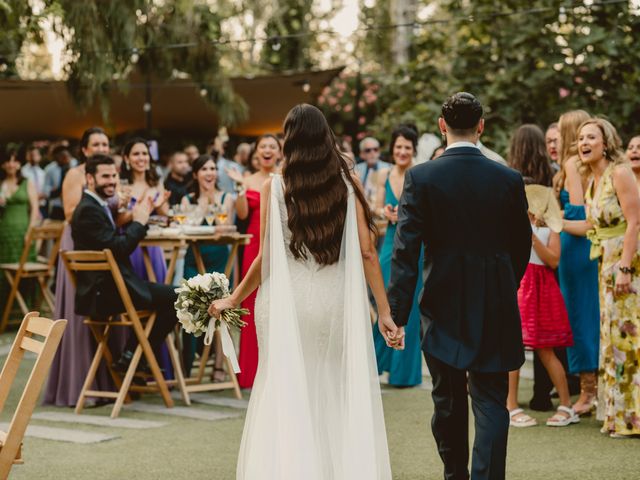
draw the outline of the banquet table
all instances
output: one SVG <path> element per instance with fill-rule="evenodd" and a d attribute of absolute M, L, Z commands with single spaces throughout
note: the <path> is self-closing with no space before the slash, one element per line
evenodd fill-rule
<path fill-rule="evenodd" d="M 225 275 L 230 278 L 239 247 L 250 242 L 252 235 L 228 230 L 221 230 L 217 227 L 209 233 L 204 233 L 196 229 L 193 233 L 186 233 L 181 229 L 172 228 L 151 230 L 139 244 L 142 248 L 144 261 L 149 280 L 153 282 L 157 282 L 148 251 L 148 247 L 157 246 L 162 248 L 168 261 L 167 273 L 165 279 L 165 284 L 171 284 L 174 276 L 176 266 L 181 250 L 191 247 L 194 255 L 198 272 L 202 274 L 206 273 L 204 262 L 200 250 L 201 245 L 229 245 L 231 249 L 224 271 Z M 178 384 L 186 403 L 190 403 L 188 394 L 192 392 L 215 391 L 220 390 L 233 389 L 237 398 L 241 400 L 242 396 L 236 376 L 229 360 L 225 359 L 230 381 L 215 383 L 205 383 L 205 370 L 211 351 L 211 345 L 205 345 L 201 356 L 196 375 L 185 379 L 180 375 L 176 375 L 176 380 L 166 383 L 173 384 Z M 217 338 L 220 332 L 215 332 Z"/>

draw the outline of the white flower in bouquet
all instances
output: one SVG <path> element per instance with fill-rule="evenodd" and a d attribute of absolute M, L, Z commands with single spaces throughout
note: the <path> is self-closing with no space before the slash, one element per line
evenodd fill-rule
<path fill-rule="evenodd" d="M 240 328 L 247 324 L 241 320 L 241 315 L 249 314 L 249 310 L 236 308 L 225 310 L 219 319 L 211 318 L 206 311 L 212 302 L 229 296 L 229 281 L 224 274 L 215 272 L 197 275 L 187 280 L 182 279 L 180 287 L 175 289 L 178 297 L 174 305 L 176 309 L 178 319 L 184 330 L 197 337 L 208 331 L 210 322 L 218 329 L 223 321 L 228 326 Z"/>

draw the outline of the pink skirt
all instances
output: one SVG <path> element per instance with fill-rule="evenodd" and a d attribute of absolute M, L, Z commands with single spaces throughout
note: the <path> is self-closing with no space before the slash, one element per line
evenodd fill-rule
<path fill-rule="evenodd" d="M 522 324 L 523 342 L 525 346 L 533 349 L 544 348 L 566 347 L 573 345 L 573 338 L 564 301 L 552 269 L 546 266 L 529 263 L 518 292 L 518 301 Z"/>

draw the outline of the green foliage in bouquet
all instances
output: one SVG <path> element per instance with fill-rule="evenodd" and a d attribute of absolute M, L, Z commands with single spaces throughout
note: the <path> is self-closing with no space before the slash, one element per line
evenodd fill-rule
<path fill-rule="evenodd" d="M 176 309 L 178 319 L 185 331 L 197 337 L 206 332 L 211 317 L 208 313 L 208 309 L 212 302 L 229 296 L 229 281 L 224 274 L 214 272 L 202 275 L 197 275 L 187 280 L 182 279 L 180 287 L 176 289 L 178 297 L 174 305 Z M 240 316 L 248 314 L 249 310 L 241 308 L 224 309 L 219 319 L 215 320 L 215 328 L 219 327 L 222 321 L 226 322 L 228 326 L 239 329 L 247 325 Z"/>

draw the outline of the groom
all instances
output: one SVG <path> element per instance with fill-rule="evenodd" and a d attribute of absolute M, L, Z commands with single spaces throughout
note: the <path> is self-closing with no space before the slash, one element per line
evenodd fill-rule
<path fill-rule="evenodd" d="M 420 247 L 425 244 L 424 289 L 420 303 L 424 334 L 423 352 L 433 380 L 434 411 L 432 429 L 444 467 L 444 479 L 469 479 L 468 409 L 467 397 L 470 393 L 475 421 L 475 437 L 471 470 L 471 479 L 504 479 L 509 418 L 506 406 L 508 387 L 508 371 L 518 369 L 524 361 L 520 319 L 517 301 L 517 290 L 529 259 L 531 244 L 531 231 L 523 182 L 520 174 L 485 157 L 477 146 L 484 127 L 483 108 L 472 94 L 461 92 L 450 97 L 443 103 L 439 127 L 447 142 L 446 151 L 438 159 L 414 167 L 406 173 L 403 193 L 399 203 L 399 217 L 392 261 L 389 297 L 393 318 L 400 329 L 395 338 L 403 339 L 402 327 L 407 323 L 418 276 Z"/>

